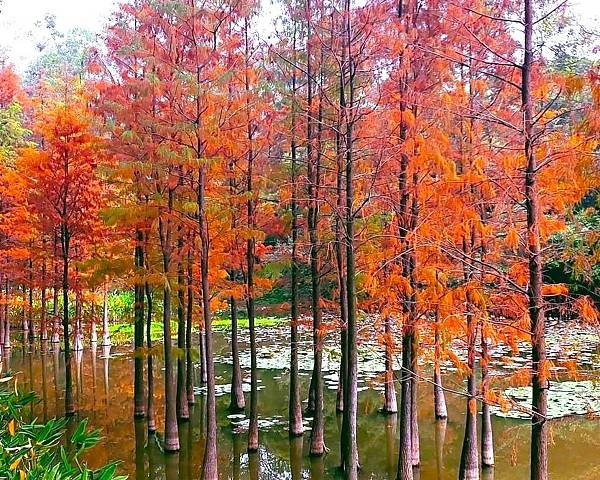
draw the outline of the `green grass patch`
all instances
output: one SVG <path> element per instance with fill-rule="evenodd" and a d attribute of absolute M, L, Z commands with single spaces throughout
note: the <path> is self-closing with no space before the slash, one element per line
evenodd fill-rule
<path fill-rule="evenodd" d="M 109 331 L 112 343 L 116 345 L 121 345 L 129 343 L 133 341 L 134 331 L 134 323 L 124 322 L 109 324 Z M 279 326 L 288 321 L 287 317 L 271 316 L 266 317 L 256 317 L 255 324 L 257 328 L 265 328 Z M 216 331 L 225 331 L 230 329 L 231 325 L 231 321 L 230 317 L 220 316 L 213 317 L 213 329 Z M 163 323 L 154 321 L 151 325 L 151 337 L 154 342 L 161 342 L 163 339 Z M 249 324 L 248 320 L 244 315 L 237 319 L 239 328 L 245 329 L 249 328 Z M 172 320 L 171 325 L 172 336 L 175 337 L 177 333 L 177 322 Z M 147 335 L 144 334 L 144 341 Z M 197 331 L 196 324 L 194 330 Z"/>
<path fill-rule="evenodd" d="M 109 331 L 111 338 L 111 342 L 114 344 L 121 345 L 133 341 L 134 331 L 134 323 L 124 322 L 109 324 Z M 163 337 L 163 323 L 154 321 L 151 325 L 151 337 L 153 341 L 162 341 Z M 171 328 L 173 335 L 176 335 L 177 329 L 177 323 L 174 321 L 171 322 Z M 144 342 L 146 338 L 146 333 L 144 333 Z"/>
<path fill-rule="evenodd" d="M 269 316 L 271 317 L 257 317 L 255 320 L 255 326 L 258 328 L 263 328 L 274 327 L 282 324 L 287 321 L 287 317 Z M 213 321 L 213 326 L 214 330 L 220 331 L 229 329 L 231 325 L 231 319 L 228 317 L 215 317 Z M 238 318 L 238 328 L 249 328 L 249 322 L 247 318 Z"/>

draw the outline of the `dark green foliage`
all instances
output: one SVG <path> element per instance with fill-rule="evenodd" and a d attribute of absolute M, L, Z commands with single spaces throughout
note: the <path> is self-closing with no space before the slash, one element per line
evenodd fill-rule
<path fill-rule="evenodd" d="M 92 479 L 99 480 L 121 480 L 127 477 L 115 476 L 117 464 L 113 462 L 97 470 L 89 469 L 82 457 L 83 452 L 97 444 L 100 439 L 100 431 L 87 429 L 87 420 L 81 421 L 70 438 L 66 439 L 67 418 L 52 419 L 45 423 L 38 423 L 36 419 L 31 422 L 25 421 L 24 409 L 36 400 L 34 393 L 20 394 L 7 387 L 11 379 L 6 377 L 0 390 L 0 478 L 19 480 L 23 479 L 58 480 Z"/>
<path fill-rule="evenodd" d="M 572 295 L 589 295 L 596 303 L 600 303 L 600 263 L 596 261 L 600 252 L 600 206 L 598 191 L 591 192 L 575 207 L 575 211 L 565 231 L 553 237 L 552 242 L 558 254 L 544 266 L 544 275 L 547 283 L 566 283 Z"/>

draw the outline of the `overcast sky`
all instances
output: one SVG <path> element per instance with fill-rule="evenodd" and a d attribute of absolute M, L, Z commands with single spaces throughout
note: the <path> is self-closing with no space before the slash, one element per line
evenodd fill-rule
<path fill-rule="evenodd" d="M 100 34 L 108 18 L 119 0 L 0 0 L 0 49 L 19 70 L 24 71 L 29 64 L 38 54 L 37 44 L 44 39 L 43 30 L 43 18 L 49 14 L 55 16 L 58 30 L 67 31 L 75 27 L 80 27 Z M 573 7 L 584 23 L 589 26 L 600 25 L 600 0 L 571 0 Z M 271 0 L 262 0 L 267 4 Z"/>

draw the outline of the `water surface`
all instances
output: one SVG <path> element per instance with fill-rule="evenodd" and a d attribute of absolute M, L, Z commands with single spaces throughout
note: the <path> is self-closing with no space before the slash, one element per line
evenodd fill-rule
<path fill-rule="evenodd" d="M 158 432 L 156 436 L 147 436 L 145 421 L 133 419 L 133 360 L 128 347 L 106 349 L 88 348 L 74 356 L 74 392 L 79 418 L 88 418 L 91 426 L 102 430 L 103 440 L 85 456 L 92 468 L 114 460 L 121 461 L 119 471 L 133 479 L 199 479 L 204 447 L 205 399 L 199 390 L 191 410 L 191 421 L 180 424 L 181 452 L 164 455 L 159 447 L 163 418 L 162 369 L 155 368 L 156 399 Z M 289 440 L 286 425 L 289 372 L 281 367 L 287 363 L 288 349 L 280 349 L 287 331 L 281 328 L 261 329 L 259 336 L 261 369 L 259 373 L 260 450 L 257 454 L 247 455 L 244 423 L 227 417 L 228 395 L 218 396 L 218 440 L 220 477 L 224 479 L 318 479 L 337 478 L 336 467 L 339 463 L 339 431 L 342 419 L 335 414 L 336 349 L 331 338 L 324 364 L 326 377 L 325 406 L 325 440 L 330 452 L 324 458 L 316 459 L 308 457 L 310 431 L 302 438 Z M 399 426 L 396 416 L 381 415 L 378 410 L 382 404 L 380 362 L 380 353 L 375 345 L 361 350 L 361 374 L 358 410 L 358 441 L 361 467 L 360 479 L 395 479 L 397 463 Z M 462 441 L 465 404 L 464 398 L 447 393 L 449 419 L 443 422 L 434 420 L 431 384 L 421 381 L 419 395 L 421 466 L 418 473 L 421 480 L 448 480 L 456 478 Z M 550 471 L 552 480 L 600 479 L 600 420 L 581 415 L 551 421 Z M 32 408 L 32 415 L 44 420 L 64 413 L 64 356 L 57 350 L 42 351 L 38 344 L 34 349 L 18 347 L 13 349 L 9 362 L 5 359 L 3 369 L 18 372 L 19 387 L 37 392 L 40 400 Z M 484 480 L 511 480 L 528 478 L 530 428 L 528 420 L 494 417 L 493 422 L 496 457 L 496 469 L 484 472 Z M 218 390 L 227 391 L 230 371 L 227 337 L 219 333 L 216 338 Z M 310 346 L 307 336 L 303 346 L 301 366 L 302 392 L 306 395 L 309 380 Z M 448 367 L 445 377 L 446 386 L 459 390 L 464 387 L 462 378 Z M 244 350 L 242 365 L 248 364 L 248 354 Z M 242 348 L 246 349 L 246 335 L 242 334 Z M 594 358 L 592 353 L 583 357 Z"/>

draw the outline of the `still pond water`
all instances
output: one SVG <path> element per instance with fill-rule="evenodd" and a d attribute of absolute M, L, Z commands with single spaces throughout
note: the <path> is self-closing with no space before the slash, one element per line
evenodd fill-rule
<path fill-rule="evenodd" d="M 128 347 L 101 348 L 87 348 L 74 360 L 75 396 L 81 418 L 88 417 L 91 426 L 102 430 L 103 440 L 85 456 L 92 468 L 113 460 L 121 461 L 119 471 L 133 479 L 198 479 L 204 450 L 204 396 L 198 391 L 189 422 L 180 424 L 181 451 L 177 454 L 162 455 L 156 437 L 146 435 L 145 421 L 133 421 L 133 361 Z M 289 440 L 286 428 L 288 386 L 288 373 L 285 367 L 289 357 L 289 349 L 279 349 L 288 333 L 285 328 L 270 328 L 259 331 L 259 405 L 261 433 L 261 448 L 257 454 L 247 455 L 244 423 L 227 417 L 228 395 L 218 397 L 219 465 L 221 479 L 322 479 L 337 478 L 336 467 L 339 463 L 339 437 L 340 419 L 335 412 L 335 396 L 337 357 L 333 337 L 327 344 L 324 362 L 326 374 L 326 443 L 331 452 L 322 459 L 308 458 L 309 430 L 304 438 Z M 381 405 L 381 354 L 376 346 L 364 345 L 361 350 L 358 440 L 363 479 L 395 479 L 397 463 L 399 426 L 395 416 L 385 416 L 377 412 Z M 434 421 L 431 385 L 423 382 L 420 386 L 419 418 L 421 454 L 420 480 L 448 480 L 456 478 L 463 434 L 464 398 L 447 393 L 449 420 Z M 600 420 L 581 415 L 553 420 L 550 453 L 551 480 L 600 479 Z M 34 351 L 20 347 L 14 347 L 9 362 L 2 369 L 18 372 L 20 389 L 34 390 L 41 400 L 32 407 L 32 414 L 42 420 L 62 414 L 64 410 L 64 358 L 58 349 L 42 354 L 38 345 Z M 485 480 L 515 480 L 528 478 L 529 446 L 529 422 L 522 419 L 493 416 L 496 468 L 483 474 Z M 586 333 L 577 335 L 565 347 L 565 333 L 558 331 L 550 339 L 550 351 L 557 355 L 576 358 L 591 378 L 598 372 L 598 339 Z M 217 392 L 227 393 L 230 374 L 229 346 L 225 335 L 217 334 Z M 495 369 L 494 386 L 501 386 L 513 366 L 506 363 L 506 349 L 499 348 L 493 355 L 499 366 Z M 302 390 L 306 396 L 311 361 L 309 337 L 306 333 L 301 358 Z M 162 371 L 155 371 L 157 425 L 161 428 L 163 416 Z M 446 387 L 464 390 L 462 378 L 449 366 L 445 374 Z M 246 332 L 241 332 L 242 368 L 249 364 Z M 526 350 L 514 358 L 516 367 L 527 357 Z M 559 339 L 553 347 L 552 338 Z"/>

